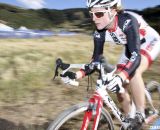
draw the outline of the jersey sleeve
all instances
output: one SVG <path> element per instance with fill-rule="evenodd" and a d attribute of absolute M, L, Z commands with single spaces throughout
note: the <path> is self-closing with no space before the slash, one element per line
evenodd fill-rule
<path fill-rule="evenodd" d="M 139 65 L 141 60 L 140 51 L 140 41 L 139 30 L 139 26 L 138 22 L 133 16 L 129 16 L 129 18 L 125 21 L 123 26 L 123 30 L 126 35 L 127 43 L 125 46 L 126 48 L 125 47 L 126 51 L 125 49 L 126 56 L 128 56 L 129 60 L 127 64 L 125 66 L 123 70 L 123 71 L 127 78 L 131 76 L 133 76 L 134 72 L 135 72 Z"/>
<path fill-rule="evenodd" d="M 104 54 L 103 53 L 103 51 L 105 40 L 105 30 L 96 30 L 93 35 L 94 41 L 94 47 L 93 54 L 91 60 L 91 62 L 98 62 L 99 60 L 100 55 Z M 84 76 L 89 75 L 95 71 L 93 68 L 93 70 L 91 69 L 87 66 L 85 66 L 85 69 L 82 69 L 80 70 L 83 78 Z"/>
<path fill-rule="evenodd" d="M 105 41 L 105 30 L 99 30 L 101 31 L 97 30 L 94 32 L 94 49 L 92 57 L 92 61 L 96 62 L 99 61 L 99 56 L 103 54 L 103 50 Z"/>

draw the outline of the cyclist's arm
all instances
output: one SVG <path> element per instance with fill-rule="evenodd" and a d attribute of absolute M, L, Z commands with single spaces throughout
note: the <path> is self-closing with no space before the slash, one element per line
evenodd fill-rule
<path fill-rule="evenodd" d="M 94 49 L 91 62 L 98 62 L 99 60 L 100 55 L 104 54 L 103 53 L 103 49 L 105 41 L 105 30 L 96 30 L 94 33 L 94 37 L 93 35 L 94 39 Z M 80 71 L 76 72 L 77 79 L 79 79 L 85 77 L 85 76 L 90 74 L 94 72 L 94 70 L 88 70 L 87 66 L 86 69 L 81 69 Z"/>
<path fill-rule="evenodd" d="M 126 64 L 124 68 L 119 74 L 122 78 L 124 80 L 128 78 L 133 75 L 136 70 L 138 67 L 140 63 L 141 58 L 140 53 L 140 38 L 139 33 L 138 29 L 139 31 L 139 26 L 137 20 L 135 18 L 131 17 L 130 19 L 130 23 L 126 26 L 125 27 L 124 33 L 126 34 L 127 42 L 126 47 L 125 45 L 126 49 L 126 54 L 129 58 L 129 60 L 127 64 Z"/>
<path fill-rule="evenodd" d="M 100 30 L 102 31 L 96 30 L 94 34 L 94 49 L 92 57 L 92 61 L 97 62 L 99 61 L 100 54 L 101 56 L 103 54 L 103 50 L 105 41 L 105 34 L 106 30 Z"/>

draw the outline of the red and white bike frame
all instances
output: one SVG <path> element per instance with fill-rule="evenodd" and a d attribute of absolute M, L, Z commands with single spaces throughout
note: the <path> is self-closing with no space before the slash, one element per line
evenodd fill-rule
<path fill-rule="evenodd" d="M 87 110 L 86 111 L 84 116 L 82 125 L 81 130 L 87 130 L 89 123 L 93 116 L 94 120 L 94 122 L 92 128 L 92 130 L 97 130 L 98 125 L 102 109 L 103 105 L 103 101 L 105 103 L 108 108 L 110 108 L 110 109 L 116 118 L 120 121 L 124 128 L 127 128 L 129 124 L 128 122 L 125 122 L 125 118 L 123 114 L 121 113 L 119 109 L 116 105 L 112 99 L 109 95 L 107 91 L 106 92 L 107 87 L 104 83 L 107 79 L 110 80 L 115 70 L 112 71 L 112 72 L 105 74 L 103 66 L 100 63 L 98 67 L 101 72 L 101 79 L 97 80 L 96 90 L 92 97 L 89 100 L 89 105 Z M 158 111 L 157 113 L 152 103 L 152 99 L 151 99 L 148 91 L 146 89 L 145 93 L 148 100 L 155 112 L 156 113 L 146 119 L 145 122 L 148 123 L 152 121 L 153 119 L 154 118 L 158 116 Z M 70 64 L 70 65 L 67 69 L 63 70 L 62 74 L 63 74 L 69 70 L 69 69 L 74 68 L 84 68 L 85 64 Z M 66 83 L 76 86 L 78 86 L 79 83 L 77 81 L 69 79 L 70 78 L 63 78 L 62 80 Z"/>
<path fill-rule="evenodd" d="M 113 113 L 119 121 L 127 127 L 129 125 L 124 122 L 124 118 L 122 114 L 118 108 L 117 108 L 115 104 L 106 91 L 107 90 L 104 90 L 100 88 L 98 88 L 91 98 L 89 100 L 89 104 L 88 108 L 85 113 L 82 126 L 81 130 L 87 130 L 88 126 L 89 123 L 93 115 L 94 119 L 94 122 L 92 128 L 92 130 L 97 130 L 98 124 L 100 117 L 103 105 L 103 102 L 111 109 Z"/>

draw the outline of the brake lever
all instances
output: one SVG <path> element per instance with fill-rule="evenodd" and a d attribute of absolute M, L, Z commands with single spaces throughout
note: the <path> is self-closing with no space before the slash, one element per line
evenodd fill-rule
<path fill-rule="evenodd" d="M 55 69 L 55 73 L 53 79 L 54 81 L 55 79 L 58 75 L 59 74 L 58 70 L 58 66 L 56 65 Z"/>
<path fill-rule="evenodd" d="M 59 57 L 56 61 L 55 69 L 54 73 L 55 72 L 53 79 L 53 80 L 58 76 L 59 72 L 58 71 L 59 67 L 61 67 L 62 63 L 62 61 Z"/>

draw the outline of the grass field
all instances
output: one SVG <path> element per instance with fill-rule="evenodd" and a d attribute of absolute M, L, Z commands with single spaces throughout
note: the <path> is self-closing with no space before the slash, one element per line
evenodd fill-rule
<path fill-rule="evenodd" d="M 54 64 L 55 59 L 59 57 L 63 59 L 65 62 L 72 63 L 88 63 L 92 55 L 93 48 L 92 37 L 84 35 L 79 35 L 75 36 L 63 37 L 57 36 L 40 39 L 0 39 L 0 105 L 0 130 L 45 130 L 49 122 L 61 111 L 72 105 L 84 100 L 86 96 L 87 77 L 80 81 L 80 86 L 79 88 L 64 86 L 58 78 L 55 82 L 51 80 L 53 76 Z M 156 80 L 160 82 L 160 71 L 159 73 L 160 56 L 150 69 L 144 75 L 145 81 L 152 80 Z M 110 62 L 115 64 L 121 51 L 121 47 L 116 47 L 112 45 L 106 45 L 104 51 Z"/>

